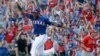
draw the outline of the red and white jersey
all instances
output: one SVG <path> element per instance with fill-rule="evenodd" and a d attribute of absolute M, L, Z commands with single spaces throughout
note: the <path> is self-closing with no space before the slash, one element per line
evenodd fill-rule
<path fill-rule="evenodd" d="M 90 52 L 93 52 L 94 50 L 95 47 L 96 49 L 96 43 L 95 45 L 96 40 L 97 39 L 95 39 L 90 36 L 87 36 L 83 38 L 82 43 L 83 43 L 85 47 L 83 47 L 83 50 Z M 88 49 L 90 50 L 87 50 Z"/>

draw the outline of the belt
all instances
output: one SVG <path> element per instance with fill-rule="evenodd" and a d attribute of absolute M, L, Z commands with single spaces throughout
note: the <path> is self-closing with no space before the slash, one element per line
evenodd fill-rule
<path fill-rule="evenodd" d="M 33 34 L 37 37 L 41 35 L 44 35 L 42 34 Z"/>

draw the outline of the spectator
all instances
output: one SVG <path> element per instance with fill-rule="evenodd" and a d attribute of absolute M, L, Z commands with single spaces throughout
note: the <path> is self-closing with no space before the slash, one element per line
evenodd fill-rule
<path fill-rule="evenodd" d="M 6 10 L 7 12 L 6 7 L 4 4 L 0 3 L 0 21 L 3 21 L 6 15 Z"/>
<path fill-rule="evenodd" d="M 4 42 L 3 44 L 0 40 L 0 56 L 8 56 L 8 52 L 9 53 L 7 48 L 5 47 L 4 46 Z"/>
<path fill-rule="evenodd" d="M 7 48 L 4 46 L 5 42 L 5 35 L 3 30 L 4 30 L 2 26 L 0 26 L 0 56 L 8 56 L 8 52 L 9 53 Z"/>
<path fill-rule="evenodd" d="M 65 46 L 66 50 L 66 56 L 72 56 L 73 55 L 73 51 L 75 47 L 76 49 L 76 45 L 70 38 L 68 42 Z"/>
<path fill-rule="evenodd" d="M 63 43 L 59 43 L 57 49 L 56 50 L 58 54 L 56 55 L 59 56 L 65 56 L 65 49 Z"/>
<path fill-rule="evenodd" d="M 8 29 L 7 27 L 6 36 L 7 43 L 11 43 L 15 36 L 15 32 L 12 30 L 13 29 L 9 27 Z"/>
<path fill-rule="evenodd" d="M 26 32 L 28 32 L 31 28 L 32 30 L 32 23 L 28 21 L 30 20 L 28 19 L 27 18 L 23 24 L 23 31 Z"/>
<path fill-rule="evenodd" d="M 2 26 L 0 26 L 0 41 L 4 40 L 5 38 L 4 30 Z"/>
<path fill-rule="evenodd" d="M 94 51 L 96 47 L 95 40 L 96 42 L 95 38 L 97 35 L 95 30 L 91 30 L 90 32 L 90 36 L 85 36 L 82 41 L 83 41 L 83 46 L 81 47 L 84 47 L 82 56 L 91 56 L 89 55 L 94 56 L 96 55 L 93 53 L 93 49 Z"/>
<path fill-rule="evenodd" d="M 39 5 L 42 10 L 45 10 L 48 4 L 48 0 L 38 0 Z"/>
<path fill-rule="evenodd" d="M 53 42 L 49 36 L 48 39 L 45 44 L 45 53 L 44 51 L 45 55 L 49 56 L 53 56 L 55 51 L 54 49 L 54 45 Z M 48 50 L 49 50 L 49 51 L 48 52 Z"/>
<path fill-rule="evenodd" d="M 16 49 L 15 51 L 16 47 L 15 39 L 13 40 L 12 41 L 7 47 L 9 51 L 9 56 L 16 56 Z"/>
<path fill-rule="evenodd" d="M 15 38 L 17 38 L 16 45 L 16 55 L 19 56 L 28 56 L 28 48 L 27 44 L 28 46 L 27 41 L 27 35 L 24 33 L 19 33 L 17 37 Z M 19 37 L 19 35 L 20 35 L 20 36 Z"/>

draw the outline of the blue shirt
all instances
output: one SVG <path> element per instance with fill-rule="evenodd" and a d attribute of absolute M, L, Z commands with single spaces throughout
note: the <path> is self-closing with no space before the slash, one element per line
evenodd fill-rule
<path fill-rule="evenodd" d="M 96 24 L 95 27 L 96 30 L 100 30 L 100 24 Z"/>
<path fill-rule="evenodd" d="M 0 55 L 5 55 L 6 54 L 7 56 L 8 53 L 8 49 L 5 47 L 0 47 Z"/>
<path fill-rule="evenodd" d="M 92 4 L 96 4 L 96 0 L 92 0 Z"/>
<path fill-rule="evenodd" d="M 4 21 L 0 21 L 0 24 L 5 30 L 7 26 L 7 22 Z"/>
<path fill-rule="evenodd" d="M 12 21 L 16 22 L 16 19 L 14 18 L 9 18 L 9 21 L 12 22 Z"/>
<path fill-rule="evenodd" d="M 5 35 L 4 34 L 0 34 L 0 40 L 1 42 L 4 38 L 5 40 Z"/>
<path fill-rule="evenodd" d="M 76 44 L 72 42 L 69 44 L 69 48 L 76 48 Z"/>
<path fill-rule="evenodd" d="M 49 19 L 45 17 L 41 16 L 37 19 L 33 19 L 35 18 L 31 15 L 28 15 L 28 16 L 32 21 L 34 29 L 34 34 L 40 35 L 41 34 L 46 34 L 46 31 L 47 25 L 53 25 L 53 23 L 49 21 Z"/>
<path fill-rule="evenodd" d="M 96 28 L 100 28 L 100 24 L 96 24 L 95 26 Z"/>
<path fill-rule="evenodd" d="M 7 9 L 8 8 L 2 5 L 0 5 L 0 20 L 3 20 L 6 14 Z"/>
<path fill-rule="evenodd" d="M 44 4 L 42 5 L 47 4 L 48 4 L 48 0 L 39 0 L 39 4 L 41 5 Z"/>

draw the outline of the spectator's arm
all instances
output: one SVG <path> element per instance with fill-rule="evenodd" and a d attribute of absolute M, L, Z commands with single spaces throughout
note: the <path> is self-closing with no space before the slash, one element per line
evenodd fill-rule
<path fill-rule="evenodd" d="M 16 38 L 16 40 L 18 40 L 20 35 L 22 32 L 21 30 L 17 35 Z"/>
<path fill-rule="evenodd" d="M 27 34 L 28 38 L 28 43 L 29 41 L 33 42 L 33 39 L 28 35 L 30 34 Z"/>
<path fill-rule="evenodd" d="M 93 24 L 92 26 L 91 22 L 88 22 L 86 26 L 86 29 L 90 28 L 89 27 L 89 25 L 92 30 L 93 28 Z"/>
<path fill-rule="evenodd" d="M 7 7 L 5 11 L 6 11 L 5 15 L 6 21 L 7 23 L 9 19 L 9 8 Z"/>
<path fill-rule="evenodd" d="M 19 45 L 15 44 L 15 50 L 16 56 L 19 56 L 18 46 Z"/>
<path fill-rule="evenodd" d="M 26 54 L 26 56 L 28 56 L 28 47 L 25 48 Z"/>
<path fill-rule="evenodd" d="M 15 48 L 16 56 L 19 56 L 18 48 Z"/>
<path fill-rule="evenodd" d="M 67 24 L 69 27 L 70 23 L 70 20 L 66 15 L 65 17 L 67 20 Z"/>
<path fill-rule="evenodd" d="M 21 7 L 18 2 L 16 2 L 18 10 L 22 13 L 20 14 L 24 14 L 24 11 Z"/>

